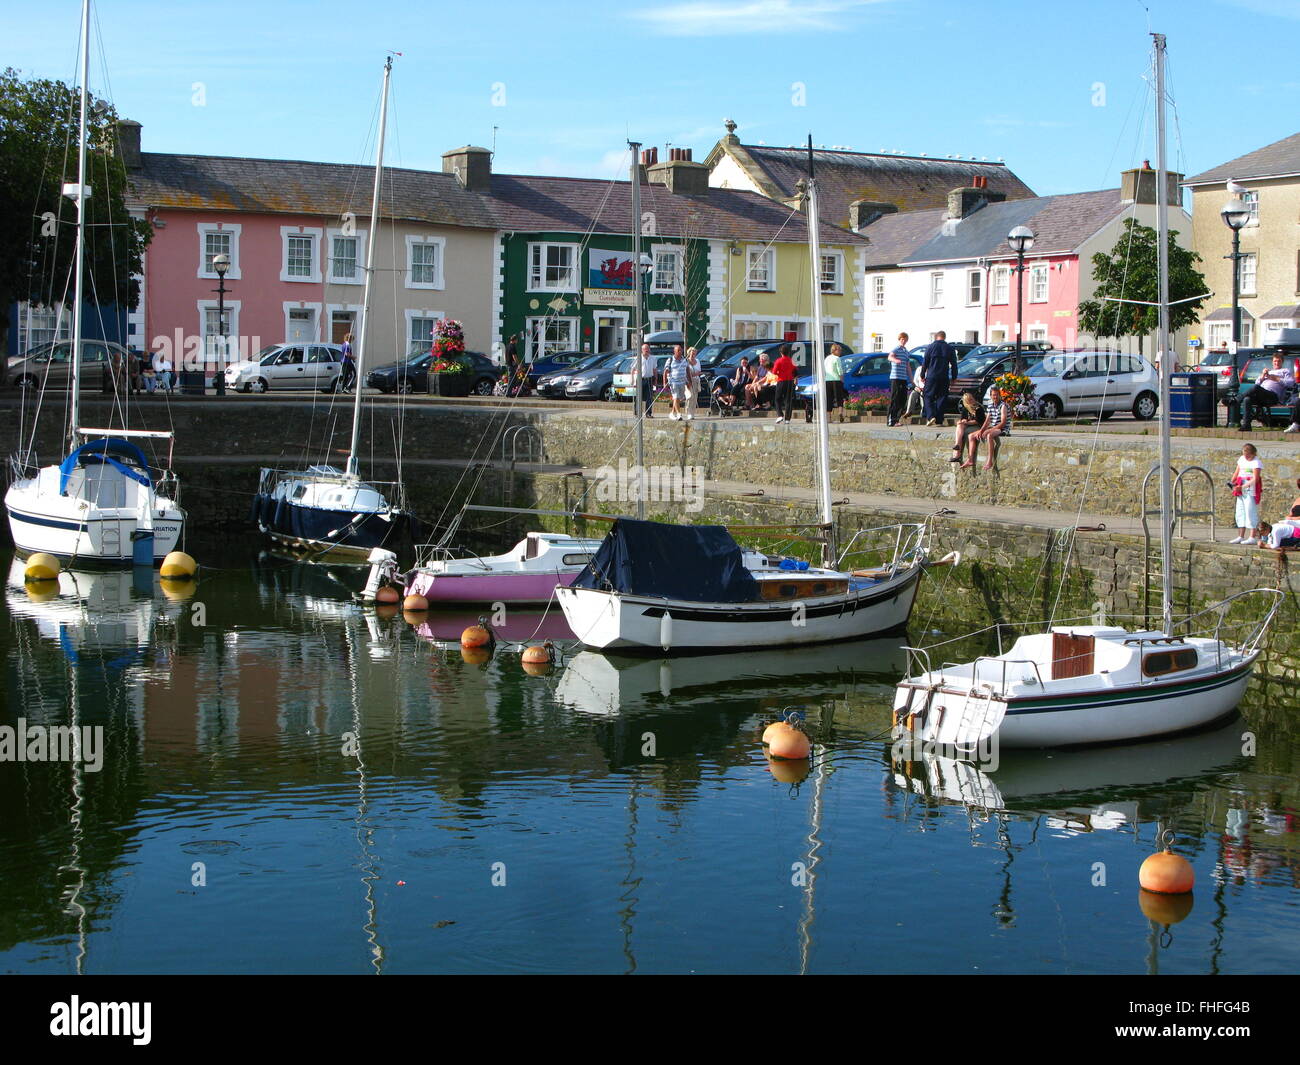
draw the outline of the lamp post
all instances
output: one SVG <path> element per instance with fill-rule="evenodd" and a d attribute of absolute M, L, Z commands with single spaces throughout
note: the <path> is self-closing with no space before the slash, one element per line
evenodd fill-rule
<path fill-rule="evenodd" d="M 1240 297 L 1240 231 L 1248 222 L 1251 214 L 1249 206 L 1235 196 L 1221 210 L 1221 217 L 1232 232 L 1232 252 L 1224 258 L 1232 261 L 1232 323 L 1231 338 L 1232 370 L 1231 387 L 1228 393 L 1228 426 L 1240 425 L 1240 405 L 1238 399 L 1240 391 L 1238 358 L 1241 318 L 1239 301 Z"/>
<path fill-rule="evenodd" d="M 223 253 L 213 257 L 213 268 L 218 276 L 219 282 L 216 291 L 218 295 L 218 328 L 220 340 L 216 372 L 214 376 L 214 390 L 216 395 L 224 395 L 225 391 L 224 379 L 226 340 L 226 325 L 224 304 L 225 288 L 225 277 L 231 265 L 229 256 Z"/>
<path fill-rule="evenodd" d="M 1007 240 L 1010 247 L 1017 253 L 1017 263 L 1015 269 L 1018 279 L 1016 335 L 1016 365 L 1020 366 L 1021 356 L 1023 309 L 1023 273 L 1025 269 L 1024 258 L 1025 252 L 1031 250 L 1037 235 L 1025 225 L 1017 225 L 1008 235 Z"/>

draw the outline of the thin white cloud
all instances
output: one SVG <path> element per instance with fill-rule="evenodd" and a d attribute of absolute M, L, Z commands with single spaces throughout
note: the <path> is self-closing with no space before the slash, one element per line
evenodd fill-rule
<path fill-rule="evenodd" d="M 1244 9 L 1260 14 L 1285 18 L 1300 19 L 1300 0 L 1223 0 L 1227 5 Z"/>
<path fill-rule="evenodd" d="M 686 0 L 677 3 L 632 13 L 631 17 L 646 24 L 653 31 L 670 36 L 714 36 L 832 30 L 840 27 L 842 20 L 838 17 L 852 10 L 887 1 L 883 0 Z"/>

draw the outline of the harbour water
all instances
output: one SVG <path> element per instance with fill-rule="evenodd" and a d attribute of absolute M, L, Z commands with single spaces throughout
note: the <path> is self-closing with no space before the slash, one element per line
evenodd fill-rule
<path fill-rule="evenodd" d="M 82 743 L 61 760 L 0 760 L 0 970 L 19 973 L 800 972 L 1282 973 L 1300 970 L 1300 942 L 1292 935 L 1300 900 L 1300 742 L 1294 684 L 1270 676 L 1253 683 L 1239 718 L 1207 733 L 1132 747 L 1011 755 L 981 769 L 928 757 L 892 761 L 889 700 L 905 665 L 902 643 L 981 627 L 987 617 L 952 618 L 952 596 L 934 581 L 924 587 L 908 636 L 804 650 L 657 660 L 620 660 L 568 649 L 548 676 L 528 676 L 508 646 L 483 662 L 464 656 L 455 640 L 474 615 L 380 616 L 350 600 L 363 575 L 202 544 L 203 580 L 178 594 L 120 573 L 80 576 L 46 599 L 10 576 L 0 613 L 4 673 L 0 727 L 103 729 L 98 768 Z M 1196 870 L 1192 905 L 1139 899 L 1137 869 L 1165 829 Z M 811 767 L 770 766 L 758 741 L 764 726 L 789 706 L 804 710 L 816 747 Z M 508 639 L 564 636 L 561 617 L 520 613 L 506 617 Z"/>

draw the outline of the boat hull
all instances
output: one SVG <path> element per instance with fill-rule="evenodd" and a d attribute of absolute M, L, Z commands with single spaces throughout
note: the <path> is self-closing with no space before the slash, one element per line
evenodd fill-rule
<path fill-rule="evenodd" d="M 654 653 L 752 649 L 758 652 L 768 648 L 824 643 L 887 633 L 904 628 L 910 615 L 922 570 L 919 564 L 892 578 L 839 595 L 789 602 L 709 604 L 568 587 L 557 589 L 556 596 L 576 637 L 585 645 L 603 650 L 617 649 L 631 653 Z M 669 648 L 664 648 L 664 632 L 670 633 Z M 663 621 L 665 613 L 672 619 L 666 628 Z"/>
<path fill-rule="evenodd" d="M 405 520 L 405 515 L 390 511 L 359 514 L 352 510 L 344 511 L 298 505 L 286 500 L 274 500 L 261 495 L 255 500 L 254 508 L 259 529 L 277 543 L 299 551 L 329 553 L 332 559 L 366 562 L 372 549 L 384 546 L 398 537 Z"/>
<path fill-rule="evenodd" d="M 137 508 L 84 507 L 77 499 L 26 490 L 30 482 L 20 482 L 6 493 L 5 503 L 11 534 L 16 548 L 24 555 L 39 552 L 48 553 L 64 561 L 108 565 L 130 565 L 134 560 L 133 537 L 140 525 Z M 152 528 L 154 563 L 159 562 L 178 546 L 184 527 L 184 513 L 167 500 L 157 497 Z"/>
<path fill-rule="evenodd" d="M 569 586 L 580 571 L 581 566 L 567 573 L 531 574 L 436 574 L 419 571 L 406 586 L 406 594 L 420 594 L 432 603 L 506 603 L 543 605 L 550 602 L 557 586 Z"/>

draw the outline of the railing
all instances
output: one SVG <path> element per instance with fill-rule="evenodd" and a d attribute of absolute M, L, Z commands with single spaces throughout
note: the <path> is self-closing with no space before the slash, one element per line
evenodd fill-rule
<path fill-rule="evenodd" d="M 1219 642 L 1221 648 L 1224 641 L 1221 636 L 1228 612 L 1235 601 L 1253 596 L 1263 595 L 1273 597 L 1272 604 L 1262 619 L 1254 623 L 1247 637 L 1236 645 L 1240 653 L 1244 655 L 1253 653 L 1258 649 L 1268 628 L 1277 612 L 1284 598 L 1284 594 L 1280 589 L 1258 588 L 1239 592 L 1177 622 L 1172 626 L 1175 630 L 1185 627 L 1190 631 L 1194 622 L 1203 615 L 1218 614 L 1211 638 Z"/>
<path fill-rule="evenodd" d="M 894 532 L 893 549 L 888 569 L 895 572 L 903 565 L 915 560 L 924 558 L 924 545 L 927 528 L 926 523 L 906 523 L 857 530 L 836 560 L 836 569 L 846 570 L 845 560 L 855 555 L 867 556 L 878 551 L 884 555 L 880 548 L 860 548 L 855 551 L 854 546 L 860 538 L 873 533 Z"/>

